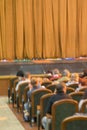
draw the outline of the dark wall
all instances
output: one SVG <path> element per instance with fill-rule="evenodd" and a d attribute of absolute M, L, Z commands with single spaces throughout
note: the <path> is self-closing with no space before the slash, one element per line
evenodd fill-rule
<path fill-rule="evenodd" d="M 70 70 L 72 72 L 82 72 L 86 67 L 87 69 L 87 61 L 85 60 L 82 60 L 78 61 L 57 61 L 51 62 L 50 60 L 50 63 L 42 63 L 44 62 L 40 63 L 34 63 L 30 62 L 24 63 L 23 62 L 19 63 L 13 63 L 15 62 L 9 63 L 0 63 L 0 75 L 15 75 L 18 70 L 21 69 L 25 71 L 26 72 L 28 71 L 32 74 L 41 74 L 47 72 L 49 70 L 51 70 L 55 68 L 57 68 L 61 71 L 60 72 L 64 71 L 62 70 L 65 69 L 65 68 Z"/>

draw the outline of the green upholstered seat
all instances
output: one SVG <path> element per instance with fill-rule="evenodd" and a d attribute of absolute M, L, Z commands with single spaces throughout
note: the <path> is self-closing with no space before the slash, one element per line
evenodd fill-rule
<path fill-rule="evenodd" d="M 76 91 L 75 90 L 75 89 L 71 87 L 67 87 L 67 89 L 66 93 L 68 94 Z"/>
<path fill-rule="evenodd" d="M 79 102 L 81 100 L 84 93 L 85 92 L 73 92 L 69 94 L 73 99 Z"/>
<path fill-rule="evenodd" d="M 43 81 L 41 85 L 46 87 L 52 83 L 52 81 L 44 81 L 44 83 Z"/>
<path fill-rule="evenodd" d="M 79 115 L 75 116 L 72 116 L 64 119 L 61 125 L 61 130 L 87 130 L 87 116 Z"/>
<path fill-rule="evenodd" d="M 68 85 L 68 87 L 71 87 L 75 89 L 79 86 L 77 85 L 79 84 L 76 83 Z"/>
<path fill-rule="evenodd" d="M 55 91 L 56 85 L 57 84 L 51 84 L 46 87 L 46 88 L 51 90 L 53 93 Z"/>
<path fill-rule="evenodd" d="M 32 111 L 32 117 L 36 117 L 37 115 L 37 105 L 40 105 L 40 100 L 41 96 L 45 95 L 46 94 L 53 92 L 52 91 L 48 89 L 42 88 L 43 89 L 39 89 L 32 92 L 31 97 L 31 102 L 32 108 L 31 113 Z"/>
<path fill-rule="evenodd" d="M 71 116 L 75 114 L 77 111 L 78 113 L 78 102 L 72 99 L 62 99 L 64 100 L 56 101 L 52 106 L 52 113 L 51 118 L 52 116 L 52 121 L 50 125 L 52 126 L 49 127 L 48 125 L 48 128 L 51 128 L 47 130 L 61 130 L 61 123 L 64 119 L 65 118 L 69 116 Z"/>

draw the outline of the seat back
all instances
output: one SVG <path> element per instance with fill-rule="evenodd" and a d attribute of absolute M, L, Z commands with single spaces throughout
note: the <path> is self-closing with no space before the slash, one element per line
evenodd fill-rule
<path fill-rule="evenodd" d="M 24 89 L 28 86 L 29 82 L 25 82 L 27 83 L 23 82 L 25 83 L 20 84 L 18 90 L 19 102 L 20 105 L 22 102 L 22 97 L 24 94 Z"/>
<path fill-rule="evenodd" d="M 45 86 L 46 87 L 52 83 L 52 81 L 45 81 L 43 82 L 42 82 L 41 86 Z"/>
<path fill-rule="evenodd" d="M 87 88 L 87 87 L 83 87 L 79 89 L 79 91 L 83 91 L 84 92 Z"/>
<path fill-rule="evenodd" d="M 9 99 L 12 94 L 12 92 L 14 81 L 18 79 L 18 77 L 16 75 L 15 77 L 11 77 L 10 80 L 10 86 L 8 86 L 8 91 L 9 89 L 8 94 L 8 98 L 9 96 Z"/>
<path fill-rule="evenodd" d="M 11 78 L 10 81 L 10 91 L 12 94 L 12 90 L 14 82 L 14 81 L 18 79 L 18 77 L 13 77 L 15 78 Z"/>
<path fill-rule="evenodd" d="M 75 89 L 71 87 L 67 87 L 67 89 L 66 93 L 68 94 L 76 91 L 75 90 Z"/>
<path fill-rule="evenodd" d="M 37 105 L 40 105 L 40 100 L 41 96 L 46 95 L 44 94 L 52 93 L 52 91 L 44 88 L 42 88 L 37 90 L 36 90 L 32 92 L 31 97 L 32 109 L 31 108 L 32 116 L 32 117 L 36 117 L 37 113 Z"/>
<path fill-rule="evenodd" d="M 55 91 L 56 85 L 57 84 L 51 84 L 46 87 L 46 88 L 51 90 L 53 93 Z"/>
<path fill-rule="evenodd" d="M 80 116 L 76 115 L 78 116 L 73 116 L 66 118 L 62 121 L 61 128 L 61 130 L 83 130 L 81 129 L 86 130 L 87 130 L 87 116 L 78 115 Z"/>
<path fill-rule="evenodd" d="M 76 83 L 68 85 L 68 87 L 71 87 L 75 89 L 78 88 L 78 84 Z"/>
<path fill-rule="evenodd" d="M 56 101 L 52 106 L 52 130 L 61 130 L 61 123 L 64 119 L 65 118 L 69 116 L 71 116 L 75 114 L 77 111 L 78 113 L 78 102 L 72 99 L 62 99 L 64 100 Z"/>
<path fill-rule="evenodd" d="M 73 92 L 69 94 L 72 98 L 73 99 L 79 102 L 81 100 L 84 93 L 85 92 Z"/>
<path fill-rule="evenodd" d="M 41 119 L 44 115 L 45 117 L 46 111 L 46 105 L 47 105 L 50 98 L 53 94 L 54 93 L 50 93 L 43 95 L 40 99 L 40 107 Z"/>

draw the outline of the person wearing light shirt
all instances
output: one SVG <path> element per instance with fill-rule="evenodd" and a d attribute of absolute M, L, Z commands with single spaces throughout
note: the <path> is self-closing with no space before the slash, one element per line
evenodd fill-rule
<path fill-rule="evenodd" d="M 25 75 L 21 76 L 19 76 L 19 81 L 17 85 L 16 86 L 15 91 L 17 92 L 19 88 L 19 85 L 23 83 L 27 83 L 30 82 L 30 73 L 25 73 Z"/>

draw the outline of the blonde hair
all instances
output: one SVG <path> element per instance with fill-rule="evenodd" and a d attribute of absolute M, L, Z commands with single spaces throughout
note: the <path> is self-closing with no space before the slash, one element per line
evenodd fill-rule
<path fill-rule="evenodd" d="M 71 75 L 71 79 L 77 81 L 79 80 L 79 74 L 77 73 L 72 73 Z"/>
<path fill-rule="evenodd" d="M 37 78 L 31 78 L 31 85 L 33 86 L 37 85 Z"/>
<path fill-rule="evenodd" d="M 64 76 L 70 77 L 71 75 L 70 71 L 68 69 L 64 69 L 63 73 L 63 77 Z"/>

